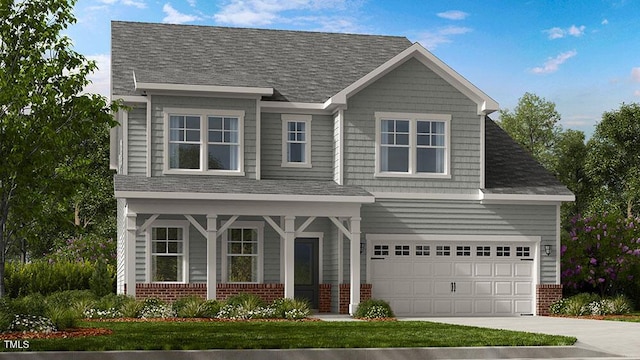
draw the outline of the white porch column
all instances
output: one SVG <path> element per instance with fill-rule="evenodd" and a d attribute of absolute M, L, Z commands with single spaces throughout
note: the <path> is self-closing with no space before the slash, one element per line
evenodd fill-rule
<path fill-rule="evenodd" d="M 352 217 L 350 229 L 351 231 L 350 256 L 350 299 L 349 312 L 352 316 L 354 314 L 360 302 L 360 274 L 361 270 L 360 265 L 360 225 L 361 217 Z"/>
<path fill-rule="evenodd" d="M 217 279 L 216 275 L 217 263 L 217 256 L 216 252 L 217 244 L 217 215 L 211 214 L 207 216 L 207 248 L 206 252 L 207 264 L 207 299 L 216 299 L 216 293 Z"/>
<path fill-rule="evenodd" d="M 126 294 L 135 297 L 136 272 L 136 244 L 137 230 L 136 225 L 137 213 L 127 212 L 126 217 L 126 235 L 125 242 L 126 270 L 125 274 Z"/>
<path fill-rule="evenodd" d="M 285 225 L 284 230 L 285 234 L 284 243 L 284 297 L 294 299 L 294 264 L 295 258 L 294 254 L 295 250 L 295 216 L 285 216 Z"/>

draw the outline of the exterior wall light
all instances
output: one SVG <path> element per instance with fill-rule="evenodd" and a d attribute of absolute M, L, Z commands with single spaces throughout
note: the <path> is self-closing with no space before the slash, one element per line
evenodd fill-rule
<path fill-rule="evenodd" d="M 551 254 L 551 245 L 544 245 L 544 251 L 547 256 L 550 256 Z"/>

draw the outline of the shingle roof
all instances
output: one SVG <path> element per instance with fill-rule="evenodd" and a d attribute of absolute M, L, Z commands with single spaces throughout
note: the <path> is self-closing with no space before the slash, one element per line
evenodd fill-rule
<path fill-rule="evenodd" d="M 174 193 L 226 194 L 294 195 L 313 196 L 372 197 L 370 193 L 357 186 L 341 186 L 332 181 L 284 180 L 256 180 L 240 177 L 183 175 L 150 177 L 123 175 L 115 175 L 114 180 L 115 192 L 141 192 Z"/>
<path fill-rule="evenodd" d="M 562 195 L 572 195 L 571 191 L 540 164 L 525 150 L 518 144 L 501 128 L 491 119 L 487 118 L 485 124 L 485 137 L 486 141 L 485 154 L 486 169 L 485 174 L 485 193 L 502 194 Z"/>
<path fill-rule="evenodd" d="M 112 21 L 112 79 L 113 95 L 134 95 L 133 71 L 138 82 L 228 86 L 267 87 L 276 89 L 271 100 L 298 102 L 323 102 L 410 46 L 411 42 L 404 37 L 255 29 L 184 25 L 160 24 Z"/>

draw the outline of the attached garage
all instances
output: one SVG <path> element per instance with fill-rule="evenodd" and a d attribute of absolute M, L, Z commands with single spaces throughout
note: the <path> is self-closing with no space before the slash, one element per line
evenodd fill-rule
<path fill-rule="evenodd" d="M 372 285 L 372 296 L 389 302 L 397 316 L 512 316 L 533 315 L 535 311 L 535 291 L 538 280 L 538 252 L 540 239 L 535 237 L 443 236 L 437 237 L 429 236 L 369 235 L 367 247 L 368 280 Z"/>

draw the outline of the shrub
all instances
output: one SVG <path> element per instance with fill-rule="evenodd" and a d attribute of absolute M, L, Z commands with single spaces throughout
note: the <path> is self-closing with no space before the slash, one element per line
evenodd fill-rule
<path fill-rule="evenodd" d="M 258 296 L 254 294 L 242 293 L 231 297 L 226 300 L 226 304 L 229 305 L 240 306 L 248 310 L 254 310 L 265 305 L 264 301 Z"/>
<path fill-rule="evenodd" d="M 56 292 L 51 294 L 47 296 L 45 300 L 47 304 L 51 306 L 67 307 L 72 307 L 79 303 L 91 303 L 95 301 L 96 297 L 92 291 L 86 290 L 66 290 L 64 291 Z"/>
<path fill-rule="evenodd" d="M 273 302 L 270 307 L 274 309 L 274 316 L 291 320 L 295 320 L 302 319 L 307 317 L 311 314 L 310 303 L 305 299 L 297 299 L 281 298 L 283 299 L 278 299 Z"/>
<path fill-rule="evenodd" d="M 109 272 L 106 262 L 102 260 L 98 260 L 95 264 L 89 283 L 90 289 L 97 295 L 95 296 L 101 297 L 111 293 L 113 293 L 114 285 L 114 278 Z"/>
<path fill-rule="evenodd" d="M 124 304 L 134 299 L 132 297 L 122 294 L 117 294 L 111 293 L 98 299 L 94 304 L 94 308 L 98 310 L 106 310 L 113 309 L 120 310 Z"/>
<path fill-rule="evenodd" d="M 56 329 L 61 330 L 77 327 L 78 321 L 82 316 L 83 318 L 83 313 L 76 310 L 72 308 L 66 308 L 55 306 L 50 306 L 47 310 L 46 315 L 48 319 L 52 322 Z"/>
<path fill-rule="evenodd" d="M 383 300 L 370 299 L 360 303 L 353 317 L 360 318 L 368 319 L 383 318 L 391 318 L 395 316 L 390 306 L 387 302 Z"/>
<path fill-rule="evenodd" d="M 44 316 L 47 308 L 45 297 L 38 293 L 35 293 L 13 300 L 12 305 L 15 313 L 17 314 L 39 316 Z"/>
<path fill-rule="evenodd" d="M 626 314 L 630 313 L 633 309 L 633 304 L 628 298 L 623 295 L 619 295 L 611 299 L 608 299 L 608 305 L 610 309 L 610 313 L 618 315 L 621 314 Z"/>
<path fill-rule="evenodd" d="M 5 297 L 0 298 L 0 333 L 4 332 L 8 330 L 14 318 L 15 313 L 14 312 L 13 307 L 9 298 L 5 296 Z"/>
<path fill-rule="evenodd" d="M 51 320 L 47 318 L 42 316 L 30 315 L 19 315 L 15 315 L 9 327 L 9 331 L 22 332 L 27 332 L 50 333 L 58 330 L 57 329 Z"/>
<path fill-rule="evenodd" d="M 6 294 L 10 297 L 15 298 L 32 294 L 39 293 L 46 296 L 55 292 L 67 290 L 90 290 L 89 281 L 94 271 L 94 264 L 90 262 L 69 262 L 63 261 L 50 263 L 45 261 L 35 261 L 27 264 L 8 262 L 6 263 L 5 272 L 5 284 Z M 115 272 L 110 268 L 109 273 L 110 278 L 115 278 Z"/>
<path fill-rule="evenodd" d="M 176 315 L 171 306 L 165 303 L 158 299 L 154 298 L 148 298 L 143 301 L 143 305 L 140 314 L 140 318 L 162 318 L 175 317 Z"/>
<path fill-rule="evenodd" d="M 549 309 L 550 313 L 554 315 L 558 315 L 565 314 L 566 309 L 567 301 L 564 297 L 551 305 Z"/>
<path fill-rule="evenodd" d="M 621 295 L 611 298 L 607 298 L 601 299 L 598 295 L 586 293 L 582 293 L 571 297 L 560 300 L 551 305 L 550 310 L 552 314 L 576 316 L 593 315 L 615 315 L 626 314 L 632 311 L 633 307 L 631 302 L 625 296 Z"/>
<path fill-rule="evenodd" d="M 130 297 L 121 305 L 120 311 L 123 317 L 130 318 L 137 318 L 141 316 L 142 311 L 144 307 L 144 303 L 142 301 L 138 301 L 131 297 Z"/>
<path fill-rule="evenodd" d="M 206 309 L 205 304 L 205 300 L 200 297 L 196 296 L 192 296 L 179 299 L 173 303 L 173 309 L 178 317 L 190 318 L 194 318 L 203 317 Z"/>

